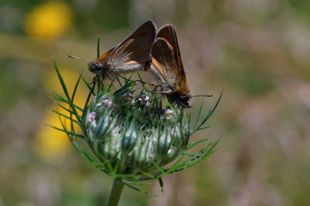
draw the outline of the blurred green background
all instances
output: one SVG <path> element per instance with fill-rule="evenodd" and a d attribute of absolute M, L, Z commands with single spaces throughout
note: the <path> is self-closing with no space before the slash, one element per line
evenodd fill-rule
<path fill-rule="evenodd" d="M 153 19 L 158 26 L 169 23 L 176 27 L 182 56 L 192 94 L 214 94 L 215 98 L 193 99 L 193 105 L 204 101 L 207 109 L 215 102 L 220 90 L 224 86 L 224 96 L 210 124 L 211 128 L 205 134 L 212 139 L 221 139 L 218 149 L 211 159 L 189 170 L 164 178 L 165 184 L 164 193 L 160 193 L 160 188 L 156 182 L 148 182 L 147 190 L 152 193 L 147 195 L 126 188 L 119 205 L 184 206 L 310 206 L 310 176 L 310 0 L 110 0 L 31 1 L 19 0 L 1 0 L 0 7 L 0 189 L 0 206 L 102 206 L 111 185 L 111 179 L 90 166 L 73 150 L 63 134 L 49 128 L 46 123 L 57 125 L 57 119 L 49 110 L 54 107 L 49 97 L 52 91 L 60 91 L 52 66 L 50 57 L 54 56 L 61 68 L 67 81 L 74 82 L 81 71 L 91 79 L 86 64 L 96 56 L 96 37 L 100 34 L 102 50 L 110 48 L 121 40 L 133 29 L 148 19 Z M 68 59 L 67 54 L 79 56 L 81 60 Z M 86 91 L 81 90 L 79 101 L 83 100 Z"/>

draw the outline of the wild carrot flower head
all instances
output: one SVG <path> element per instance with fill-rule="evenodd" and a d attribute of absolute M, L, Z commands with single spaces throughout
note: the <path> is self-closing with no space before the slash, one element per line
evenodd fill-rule
<path fill-rule="evenodd" d="M 63 128 L 55 128 L 66 133 L 72 144 L 83 157 L 101 171 L 114 178 L 120 179 L 127 184 L 138 181 L 152 179 L 159 179 L 162 184 L 161 177 L 170 174 L 189 168 L 202 160 L 206 159 L 213 150 L 217 142 L 212 142 L 205 138 L 190 142 L 190 137 L 195 133 L 206 128 L 206 123 L 214 111 L 220 99 L 220 97 L 214 107 L 204 114 L 201 106 L 196 115 L 191 114 L 189 110 L 170 103 L 164 95 L 157 93 L 153 86 L 148 86 L 141 80 L 120 79 L 123 81 L 107 81 L 98 76 L 90 85 L 81 75 L 72 93 L 68 92 L 65 81 L 55 63 L 55 68 L 66 96 L 55 95 L 56 104 L 61 107 L 69 106 L 70 115 L 58 114 Z M 84 107 L 80 107 L 73 102 L 77 94 L 81 79 L 89 90 L 89 95 L 85 102 Z M 66 127 L 65 121 L 70 121 L 70 127 Z"/>

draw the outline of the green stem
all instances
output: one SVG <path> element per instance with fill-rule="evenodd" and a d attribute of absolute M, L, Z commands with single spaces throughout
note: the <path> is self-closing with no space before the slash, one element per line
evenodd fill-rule
<path fill-rule="evenodd" d="M 121 181 L 122 180 L 117 178 L 113 180 L 113 185 L 110 192 L 109 198 L 106 204 L 106 206 L 117 206 L 120 199 L 121 194 L 124 186 L 124 183 Z"/>

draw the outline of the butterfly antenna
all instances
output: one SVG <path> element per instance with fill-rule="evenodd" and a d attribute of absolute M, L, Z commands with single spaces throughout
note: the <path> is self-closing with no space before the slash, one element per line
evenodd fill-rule
<path fill-rule="evenodd" d="M 209 95 L 194 95 L 191 97 L 210 97 L 214 96 L 211 94 Z M 224 86 L 221 91 L 220 97 L 221 95 L 222 97 L 222 95 L 224 91 Z"/>
<path fill-rule="evenodd" d="M 68 58 L 75 60 L 82 61 L 83 63 L 87 63 L 89 62 L 84 59 L 74 55 L 67 55 Z"/>
<path fill-rule="evenodd" d="M 190 97 L 212 97 L 214 95 L 212 94 L 208 94 L 206 95 L 194 95 Z"/>
<path fill-rule="evenodd" d="M 73 59 L 80 60 L 80 57 L 79 57 L 72 55 L 67 55 L 67 57 Z"/>

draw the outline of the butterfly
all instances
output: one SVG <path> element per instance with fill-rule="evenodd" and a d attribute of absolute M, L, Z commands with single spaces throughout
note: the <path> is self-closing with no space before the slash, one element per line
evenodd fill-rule
<path fill-rule="evenodd" d="M 156 28 L 155 24 L 151 21 L 147 21 L 139 27 L 120 43 L 99 56 L 99 58 L 93 61 L 88 64 L 88 69 L 92 72 L 99 75 L 104 75 L 108 73 L 122 73 L 147 70 L 150 65 L 151 59 L 151 50 L 156 34 Z"/>
<path fill-rule="evenodd" d="M 151 53 L 152 59 L 150 69 L 151 71 L 160 82 L 162 90 L 161 93 L 165 94 L 170 102 L 175 103 L 182 108 L 186 108 L 190 107 L 189 103 L 190 97 L 191 99 L 190 91 L 187 84 L 186 76 L 182 61 L 175 29 L 170 25 L 166 25 L 161 28 L 157 33 L 156 38 L 153 44 Z"/>

